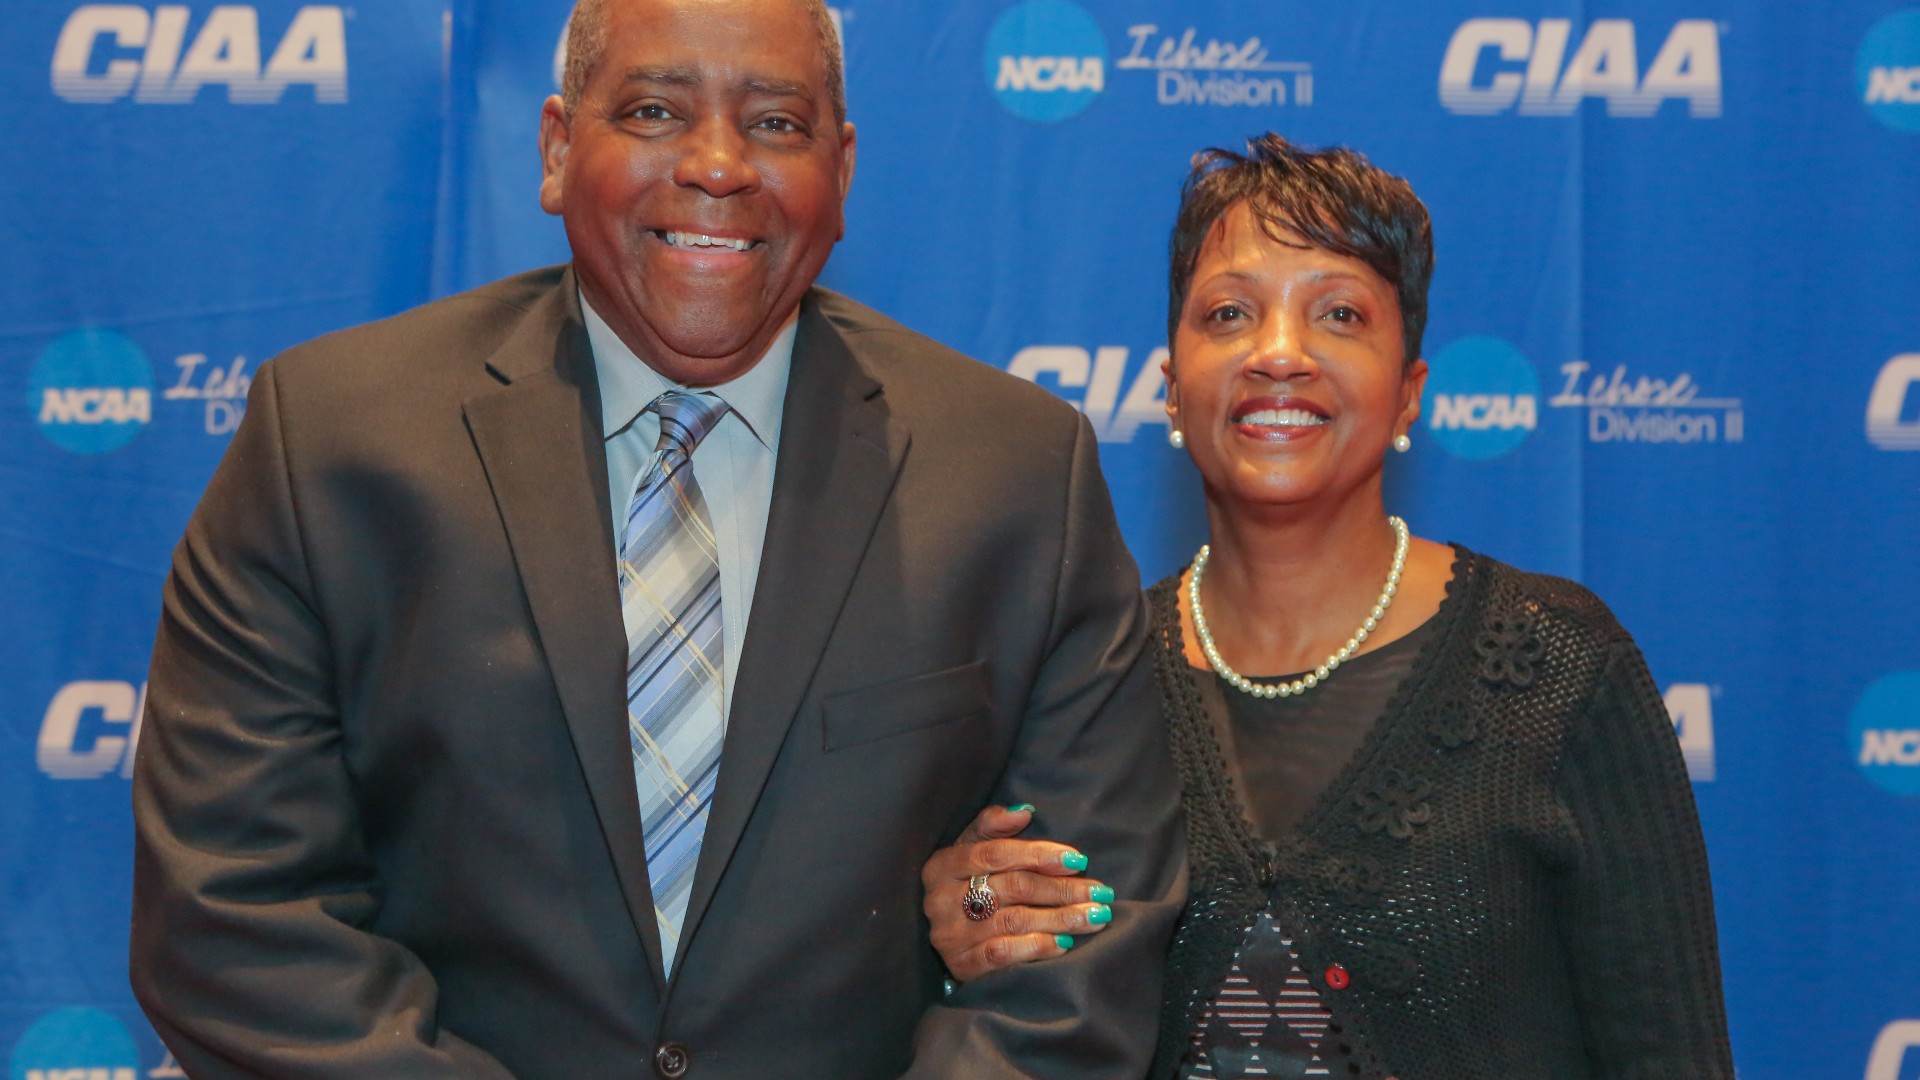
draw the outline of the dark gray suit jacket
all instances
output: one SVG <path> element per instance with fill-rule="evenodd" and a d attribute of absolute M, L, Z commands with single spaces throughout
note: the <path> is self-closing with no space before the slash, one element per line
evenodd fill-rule
<path fill-rule="evenodd" d="M 1152 1050 L 1163 952 L 1184 896 L 1176 789 L 1151 693 L 1137 573 L 1116 528 L 1088 425 L 1053 396 L 942 347 L 846 299 L 815 289 L 802 305 L 766 543 L 712 809 L 673 980 L 663 979 L 625 724 L 624 657 L 594 369 L 570 270 L 525 275 L 296 348 L 261 368 L 240 430 L 187 529 L 167 585 L 134 784 L 137 840 L 132 966 L 135 991 L 166 1042 L 194 1077 L 649 1076 L 665 1043 L 685 1048 L 691 1078 L 1041 1077 L 1113 1080 L 1142 1073 Z M 1037 803 L 1036 834 L 1076 843 L 1120 896 L 1113 925 L 1059 960 L 980 979 L 945 1001 L 921 910 L 920 864 L 984 803 Z"/>

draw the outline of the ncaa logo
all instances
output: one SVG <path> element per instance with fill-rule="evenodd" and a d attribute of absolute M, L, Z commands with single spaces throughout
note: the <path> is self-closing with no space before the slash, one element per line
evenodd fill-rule
<path fill-rule="evenodd" d="M 1920 796 L 1920 670 L 1891 673 L 1872 684 L 1858 701 L 1851 716 L 1850 737 L 1858 766 L 1868 777 L 1887 791 L 1904 796 Z"/>
<path fill-rule="evenodd" d="M 1920 352 L 1893 357 L 1884 365 L 1871 391 L 1866 412 L 1866 433 L 1870 442 L 1884 450 L 1920 450 L 1920 394 L 1913 389 L 1920 384 Z M 1910 402 L 1918 408 L 1908 409 Z"/>
<path fill-rule="evenodd" d="M 1068 0 L 1030 0 L 1003 13 L 994 23 L 987 38 L 984 60 L 986 77 L 1001 104 L 1014 115 L 1036 122 L 1060 122 L 1086 110 L 1104 89 L 1107 54 L 1106 40 L 1097 23 L 1084 9 Z"/>
<path fill-rule="evenodd" d="M 1867 109 L 1880 123 L 1899 131 L 1920 133 L 1920 7 L 1896 13 L 1881 20 L 1869 31 L 1858 54 L 1856 68 L 1858 88 Z"/>
<path fill-rule="evenodd" d="M 1910 1074 L 1903 1068 L 1910 1056 L 1908 1051 L 1920 1048 L 1920 1020 L 1897 1020 L 1887 1025 L 1878 1036 L 1870 1053 L 1865 1080 L 1898 1080 Z M 1917 1059 L 1920 1055 L 1910 1055 Z"/>
<path fill-rule="evenodd" d="M 91 455 L 110 453 L 128 444 L 152 419 L 153 368 L 138 346 L 124 335 L 109 329 L 82 329 L 55 339 L 40 355 L 31 372 L 29 402 L 42 433 L 57 446 L 74 454 Z"/>
<path fill-rule="evenodd" d="M 1539 382 L 1532 366 L 1516 347 L 1500 338 L 1473 334 L 1450 343 L 1431 363 L 1421 409 L 1435 440 L 1450 453 L 1471 460 L 1488 460 L 1507 454 L 1525 442 L 1538 425 Z"/>
<path fill-rule="evenodd" d="M 72 1006 L 50 1013 L 31 1026 L 16 1045 L 10 1060 L 9 1080 L 136 1080 L 141 1065 L 134 1041 L 125 1024 L 99 1009 Z"/>

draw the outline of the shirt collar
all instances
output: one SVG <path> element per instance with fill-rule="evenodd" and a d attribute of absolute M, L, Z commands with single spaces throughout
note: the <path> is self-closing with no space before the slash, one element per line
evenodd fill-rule
<path fill-rule="evenodd" d="M 629 427 L 659 395 L 680 386 L 637 357 L 581 294 L 579 298 L 589 337 L 602 400 L 603 438 L 610 439 Z M 760 359 L 733 381 L 701 389 L 720 398 L 769 451 L 777 450 L 781 420 L 797 329 L 797 307 Z"/>

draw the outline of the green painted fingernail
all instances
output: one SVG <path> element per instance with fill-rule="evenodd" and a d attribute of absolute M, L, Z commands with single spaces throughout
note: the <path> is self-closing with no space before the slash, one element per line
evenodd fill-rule
<path fill-rule="evenodd" d="M 1064 934 L 1059 934 L 1055 936 L 1056 945 L 1064 951 L 1073 949 L 1075 943 L 1075 938 L 1070 935 Z"/>
<path fill-rule="evenodd" d="M 1035 808 L 1033 804 L 1027 803 L 1008 805 L 1005 810 L 1009 813 L 1019 813 L 1023 812 L 1030 813 L 1034 812 Z"/>
<path fill-rule="evenodd" d="M 1092 925 L 1103 925 L 1112 921 L 1112 910 L 1106 903 L 1099 903 L 1087 912 L 1087 922 Z"/>
<path fill-rule="evenodd" d="M 1115 900 L 1116 896 L 1115 891 L 1109 886 L 1102 884 L 1092 886 L 1089 893 L 1090 900 L 1098 903 L 1109 904 Z"/>
<path fill-rule="evenodd" d="M 1064 853 L 1061 857 L 1061 864 L 1067 869 L 1073 871 L 1083 871 L 1087 869 L 1089 864 L 1088 856 L 1077 851 Z"/>

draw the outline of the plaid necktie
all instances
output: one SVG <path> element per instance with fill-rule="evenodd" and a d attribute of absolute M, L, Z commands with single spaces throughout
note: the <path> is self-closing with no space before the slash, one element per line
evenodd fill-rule
<path fill-rule="evenodd" d="M 723 618 L 716 546 L 708 511 L 692 472 L 693 449 L 729 408 L 718 398 L 676 390 L 665 393 L 650 406 L 659 414 L 660 432 L 655 455 L 642 474 L 628 509 L 619 570 L 623 614 L 628 644 L 628 726 L 644 832 L 644 843 L 665 968 L 671 972 L 716 780 L 723 738 Z"/>

